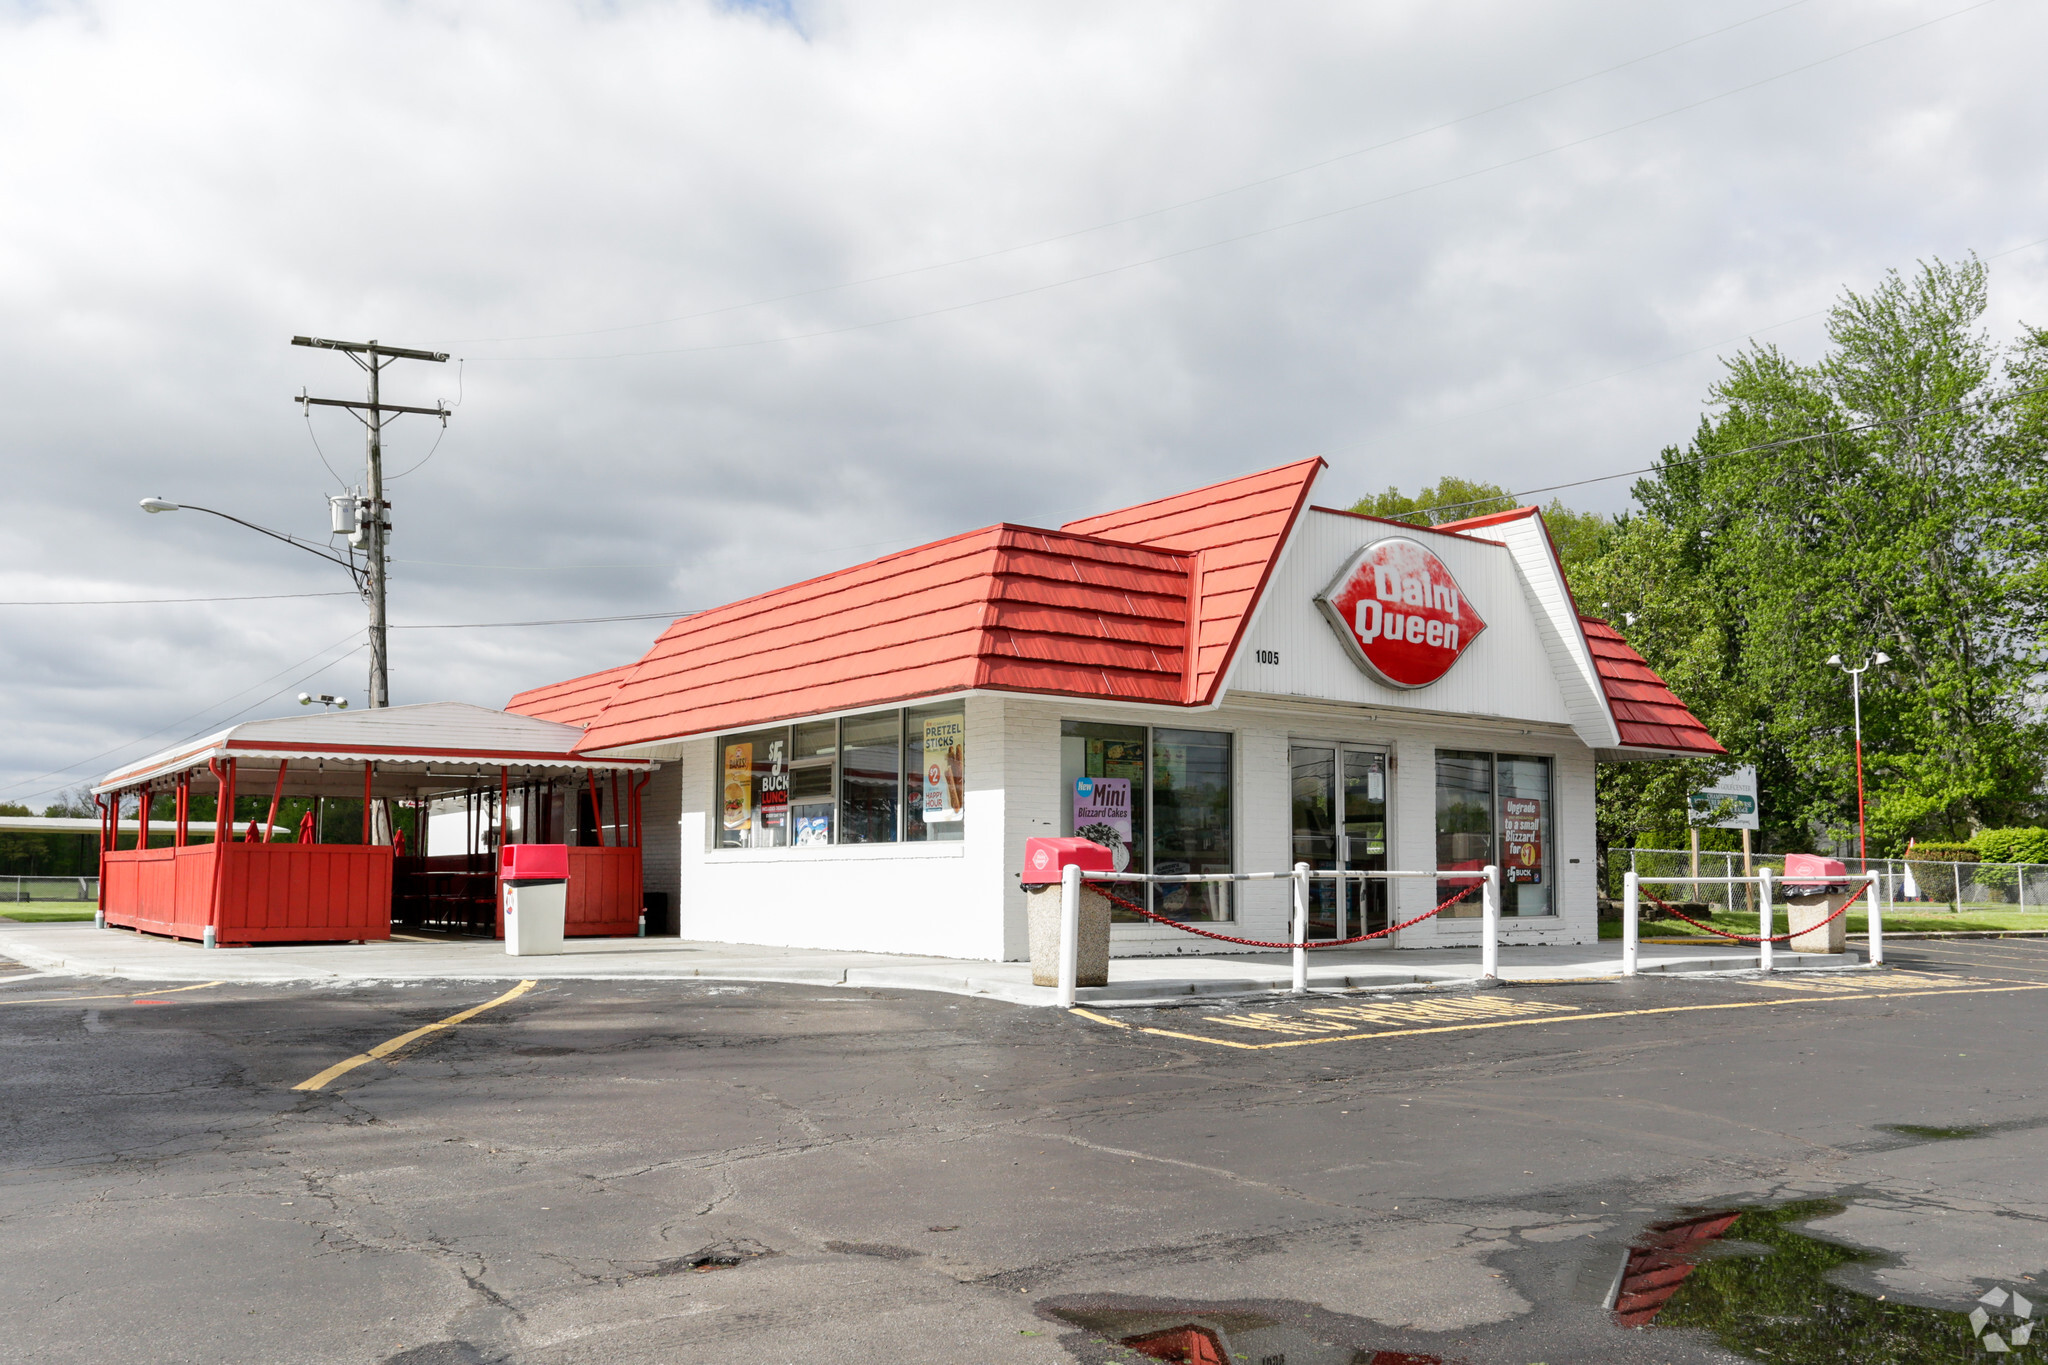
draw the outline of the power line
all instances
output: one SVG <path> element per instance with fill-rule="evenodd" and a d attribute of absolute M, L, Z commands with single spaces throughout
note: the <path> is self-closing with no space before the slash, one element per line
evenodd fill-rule
<path fill-rule="evenodd" d="M 466 629 L 546 626 L 656 620 L 673 620 L 696 614 L 696 610 L 686 610 L 581 618 L 563 618 L 544 620 L 465 623 L 447 623 L 392 625 L 389 629 Z"/>
<path fill-rule="evenodd" d="M 1114 266 L 939 307 L 804 332 L 733 342 L 582 355 L 499 358 L 500 363 L 590 361 L 712 353 L 822 338 L 935 317 L 1101 279 L 1342 216 L 1536 161 L 1703 107 L 1843 59 L 1857 53 L 1994 4 L 1998 0 L 1976 0 L 1972 4 L 1744 84 L 1597 132 L 1402 190 Z"/>
<path fill-rule="evenodd" d="M 218 702 L 209 704 L 142 735 L 100 753 L 86 757 L 66 766 L 29 779 L 13 790 L 72 772 L 76 769 L 131 749 L 197 717 L 227 705 L 254 688 L 263 686 L 317 658 L 364 631 L 362 627 L 357 627 L 340 639 L 325 646 L 255 684 L 243 688 Z M 321 665 L 314 673 L 287 685 L 282 691 L 297 686 L 338 663 L 360 648 L 358 644 L 342 655 Z M 49 788 L 39 792 L 29 793 L 31 797 L 45 794 L 58 788 Z M 194 732 L 194 736 L 213 727 L 211 723 L 200 731 Z M 265 697 L 249 705 L 257 705 L 270 697 Z"/>
<path fill-rule="evenodd" d="M 993 259 L 1142 221 L 1271 184 L 1383 150 L 1551 95 L 1800 7 L 1811 0 L 1792 2 L 1536 91 L 1385 140 L 1219 190 L 1105 222 L 975 254 L 788 293 L 650 321 L 563 332 L 502 337 L 456 339 L 455 344 L 571 339 L 662 326 L 802 299 Z"/>
<path fill-rule="evenodd" d="M 1403 516 L 1427 512 L 1450 511 L 1497 502 L 1503 498 L 1514 500 L 1615 479 L 1653 473 L 1667 466 L 1660 464 L 1495 496 L 1408 510 Z M 1879 427 L 1897 425 L 1898 418 L 1885 418 L 1726 451 L 1706 452 L 1700 458 L 1704 462 L 1746 454 L 1765 452 Z M 1933 417 L 1958 414 L 1967 411 L 1969 404 L 1958 405 L 1916 413 L 1916 417 Z M 2001 398 L 2008 400 L 2048 391 L 2048 383 L 2015 391 Z"/>
<path fill-rule="evenodd" d="M 0 607 L 115 605 L 145 605 L 191 603 L 208 603 L 311 598 L 340 596 L 355 597 L 360 594 L 350 591 L 208 597 L 138 599 L 34 600 L 0 601 Z"/>

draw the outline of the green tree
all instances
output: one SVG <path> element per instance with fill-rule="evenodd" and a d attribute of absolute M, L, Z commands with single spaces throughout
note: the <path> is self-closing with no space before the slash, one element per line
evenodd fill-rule
<path fill-rule="evenodd" d="M 1634 494 L 1642 510 L 1610 527 L 1604 551 L 1574 583 L 1583 607 L 1612 621 L 1740 761 L 1757 765 L 1767 837 L 1775 847 L 1809 847 L 1815 835 L 1853 836 L 1856 817 L 1849 679 L 1826 658 L 1858 664 L 1881 650 L 1892 659 L 1863 676 L 1863 731 L 1872 853 L 1899 849 L 1909 837 L 1965 837 L 1977 827 L 2026 823 L 2048 770 L 2048 732 L 2035 708 L 2048 586 L 2048 332 L 2028 328 L 2012 346 L 1996 347 L 1978 327 L 1986 302 L 1986 270 L 1976 261 L 1925 264 L 1908 277 L 1893 271 L 1869 294 L 1846 293 L 1829 315 L 1827 355 L 1809 367 L 1766 345 L 1733 356 L 1689 447 L 1669 449 Z M 1602 774 L 1602 833 L 1613 840 L 1684 828 L 1677 801 L 1688 772 L 1652 773 L 1617 764 Z"/>
<path fill-rule="evenodd" d="M 1440 524 L 1512 510 L 1520 505 L 1501 486 L 1445 475 L 1433 486 L 1422 488 L 1412 499 L 1391 486 L 1382 493 L 1362 499 L 1349 510 L 1362 514 L 1424 526 Z"/>
<path fill-rule="evenodd" d="M 1426 527 L 1512 510 L 1523 505 L 1499 485 L 1471 481 L 1449 474 L 1410 497 L 1394 487 L 1354 503 L 1350 511 Z M 1612 519 L 1600 513 L 1575 511 L 1554 498 L 1541 512 L 1568 576 L 1579 564 L 1590 562 L 1604 552 Z"/>

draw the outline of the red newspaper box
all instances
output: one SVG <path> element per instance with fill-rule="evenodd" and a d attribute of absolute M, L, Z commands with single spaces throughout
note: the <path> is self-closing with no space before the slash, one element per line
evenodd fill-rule
<path fill-rule="evenodd" d="M 1090 840 L 1076 837 L 1033 837 L 1026 840 L 1022 881 L 1025 886 L 1060 883 L 1063 868 L 1069 865 L 1079 866 L 1084 873 L 1113 871 L 1112 850 Z"/>

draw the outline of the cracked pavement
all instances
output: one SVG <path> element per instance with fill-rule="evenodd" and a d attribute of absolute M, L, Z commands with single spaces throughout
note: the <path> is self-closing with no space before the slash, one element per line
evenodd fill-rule
<path fill-rule="evenodd" d="M 494 996 L 503 983 L 165 990 L 20 973 L 1 975 L 0 1362 L 314 1362 L 1098 1362 L 1130 1358 L 1104 1339 L 1132 1313 L 1263 1313 L 1301 1334 L 1293 1365 L 1379 1348 L 1477 1362 L 1738 1360 L 1692 1333 L 1615 1329 L 1600 1309 L 1625 1245 L 1646 1224 L 1688 1209 L 1828 1195 L 1847 1207 L 1811 1230 L 1891 1257 L 1861 1271 L 1871 1292 L 1962 1308 L 1989 1283 L 2048 1280 L 2048 1196 L 2037 1177 L 2048 1141 L 2046 994 L 1852 995 L 1719 1012 L 1657 1013 L 1244 1051 L 1140 1032 L 1145 1025 L 1187 1031 L 1244 1002 L 1115 1013 L 1116 1022 L 917 992 L 730 983 L 558 981 L 307 1093 L 290 1088 L 331 1063 Z M 1505 994 L 1603 1012 L 1764 999 L 1767 989 L 1740 979 L 1647 979 L 1520 988 Z M 2048 985 L 2048 946 L 2009 941 L 1895 946 L 1894 962 L 1945 975 Z M 1903 1135 L 1899 1124 L 1973 1129 L 1957 1141 Z"/>

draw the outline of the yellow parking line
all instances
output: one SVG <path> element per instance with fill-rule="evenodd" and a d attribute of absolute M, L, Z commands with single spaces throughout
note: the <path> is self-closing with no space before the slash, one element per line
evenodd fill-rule
<path fill-rule="evenodd" d="M 1880 994 L 1789 996 L 1737 1002 L 1649 1008 L 1591 1013 L 1576 1013 L 1305 1038 L 1263 1043 L 1251 1043 L 1172 1030 L 1119 1024 L 1136 1032 L 1242 1050 L 1270 1050 L 1320 1044 L 1552 1024 L 1695 1012 L 1790 1006 L 1809 1004 L 1938 996 L 1942 997 L 2048 989 L 2048 983 L 1996 987 L 1908 991 Z"/>
<path fill-rule="evenodd" d="M 93 995 L 41 998 L 20 1000 L 14 999 L 0 999 L 0 1004 L 11 1005 L 20 1005 L 42 1003 L 69 1003 L 75 1001 L 86 1001 L 116 999 L 135 999 L 203 989 L 224 984 L 219 980 L 180 987 L 107 995 Z"/>
<path fill-rule="evenodd" d="M 296 1091 L 318 1091 L 330 1082 L 360 1065 L 388 1056 L 423 1036 L 461 1023 L 483 1012 L 514 1000 L 537 986 L 537 980 L 524 980 L 511 990 L 494 999 L 381 1043 L 365 1052 L 335 1064 L 293 1087 Z"/>

